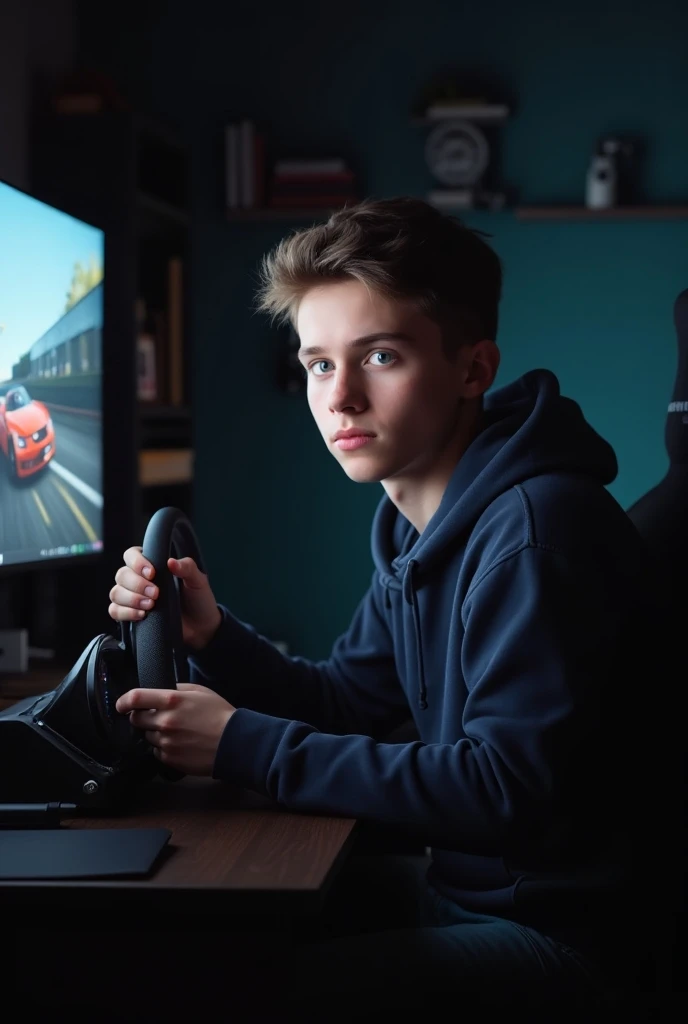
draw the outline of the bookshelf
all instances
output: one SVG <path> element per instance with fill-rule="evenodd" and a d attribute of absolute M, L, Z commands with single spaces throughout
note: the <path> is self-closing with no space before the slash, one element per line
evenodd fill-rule
<path fill-rule="evenodd" d="M 227 220 L 234 223 L 257 222 L 321 221 L 328 218 L 337 209 L 358 201 L 358 177 L 346 156 L 341 154 L 297 157 L 281 157 L 273 152 L 274 147 L 263 126 L 248 116 L 225 123 L 224 129 L 224 205 Z"/>
<path fill-rule="evenodd" d="M 110 541 L 121 551 L 142 536 L 142 529 L 161 502 L 176 504 L 191 516 L 191 488 L 193 472 L 190 347 L 188 343 L 190 314 L 190 172 L 188 147 L 168 126 L 133 112 L 105 111 L 89 114 L 67 114 L 45 109 L 34 118 L 30 186 L 36 195 L 106 230 L 105 276 L 106 288 L 103 415 L 107 482 L 117 478 L 116 493 L 109 505 L 116 508 L 118 522 L 111 522 Z M 148 366 L 148 387 L 144 392 L 141 367 Z"/>
<path fill-rule="evenodd" d="M 232 209 L 228 207 L 226 212 L 227 218 L 230 222 L 279 221 L 298 221 L 311 220 L 315 221 L 326 220 L 335 211 L 336 207 L 273 208 L 267 207 L 263 208 Z"/>
<path fill-rule="evenodd" d="M 591 209 L 581 205 L 547 205 L 517 206 L 510 209 L 518 221 L 640 221 L 688 219 L 688 205 L 648 205 L 614 207 L 607 209 Z M 335 207 L 322 208 L 312 207 L 281 209 L 281 208 L 226 209 L 227 220 L 232 223 L 259 222 L 317 221 L 325 220 L 335 211 Z M 473 212 L 473 208 L 468 208 L 457 206 L 455 212 L 460 213 Z M 509 212 L 509 207 L 505 207 L 503 212 Z"/>

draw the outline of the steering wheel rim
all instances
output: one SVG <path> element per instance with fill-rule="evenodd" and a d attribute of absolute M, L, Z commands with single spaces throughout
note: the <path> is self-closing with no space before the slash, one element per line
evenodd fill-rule
<path fill-rule="evenodd" d="M 180 582 L 170 571 L 167 565 L 168 558 L 192 557 L 201 570 L 205 571 L 199 544 L 193 527 L 185 513 L 177 508 L 170 506 L 159 509 L 150 519 L 143 539 L 142 554 L 155 568 L 154 581 L 159 591 L 155 606 L 143 620 L 133 623 L 131 631 L 132 648 L 137 667 L 138 685 L 142 687 L 168 689 L 176 688 L 176 683 L 184 681 L 186 662 L 183 649 Z"/>
<path fill-rule="evenodd" d="M 192 557 L 201 570 L 205 571 L 200 547 L 194 530 L 187 516 L 180 509 L 170 506 L 159 509 L 151 518 L 145 532 L 142 547 L 143 556 L 155 567 L 154 581 L 160 592 L 154 607 L 143 620 L 130 624 L 129 640 L 131 652 L 135 662 L 138 687 L 176 689 L 176 683 L 184 680 L 186 660 L 183 653 L 183 642 L 181 608 L 181 583 L 167 568 L 167 558 Z M 184 772 L 159 763 L 157 773 L 172 782 L 183 778 Z"/>

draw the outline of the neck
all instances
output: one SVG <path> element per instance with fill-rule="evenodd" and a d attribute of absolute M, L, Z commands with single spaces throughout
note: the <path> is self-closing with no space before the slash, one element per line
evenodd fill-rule
<path fill-rule="evenodd" d="M 390 500 L 421 535 L 440 504 L 448 483 L 462 456 L 482 428 L 483 414 L 481 404 L 469 407 L 467 402 L 459 417 L 457 427 L 431 466 L 411 468 L 399 476 L 381 482 Z"/>

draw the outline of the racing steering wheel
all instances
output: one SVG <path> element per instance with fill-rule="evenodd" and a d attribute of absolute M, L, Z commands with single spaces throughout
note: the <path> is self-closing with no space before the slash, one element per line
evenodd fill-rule
<path fill-rule="evenodd" d="M 175 689 L 177 683 L 185 681 L 186 661 L 183 650 L 181 603 L 181 581 L 171 573 L 167 565 L 168 558 L 192 557 L 201 571 L 205 571 L 199 543 L 191 523 L 182 511 L 174 507 L 165 507 L 158 510 L 149 521 L 142 543 L 142 554 L 155 568 L 154 580 L 160 592 L 154 607 L 141 621 L 129 623 L 129 641 L 135 661 L 139 687 L 169 689 Z M 158 770 L 160 774 L 172 779 L 181 778 L 184 773 L 161 764 Z"/>
<path fill-rule="evenodd" d="M 122 694 L 136 687 L 172 689 L 185 678 L 186 660 L 183 650 L 181 607 L 181 583 L 170 571 L 167 565 L 168 558 L 192 557 L 201 570 L 205 571 L 198 541 L 192 526 L 185 514 L 175 507 L 165 507 L 157 511 L 149 521 L 142 544 L 142 553 L 155 569 L 154 580 L 160 592 L 154 607 L 141 621 L 121 624 L 121 641 L 104 634 L 91 649 L 86 676 L 86 691 L 91 720 L 99 733 L 101 741 L 121 756 L 137 754 L 144 748 L 151 754 L 151 748 L 139 730 L 130 725 L 128 716 L 122 716 L 116 709 L 116 702 Z M 160 763 L 158 772 L 171 780 L 181 778 L 183 773 Z"/>
<path fill-rule="evenodd" d="M 183 642 L 181 622 L 181 589 L 183 585 L 167 567 L 168 558 L 192 557 L 203 573 L 205 570 L 200 545 L 195 531 L 182 511 L 169 506 L 158 510 L 150 519 L 146 528 L 141 549 L 143 556 L 156 570 L 155 580 L 159 592 L 155 607 L 151 609 L 140 622 L 130 624 L 131 647 L 135 660 L 139 686 L 156 689 L 176 689 L 177 683 L 185 682 L 186 659 L 183 653 Z M 184 773 L 161 763 L 158 773 L 172 780 L 182 778 Z"/>
<path fill-rule="evenodd" d="M 192 557 L 201 570 L 205 571 L 198 541 L 187 516 L 175 507 L 164 507 L 151 516 L 142 543 L 143 556 L 154 566 L 159 595 L 154 607 L 141 621 L 121 624 L 121 640 L 107 632 L 92 639 L 57 688 L 37 697 L 29 697 L 0 712 L 0 797 L 4 801 L 67 801 L 82 807 L 103 807 L 119 801 L 132 787 L 156 774 L 175 781 L 185 774 L 158 761 L 142 730 L 131 725 L 129 717 L 116 711 L 118 697 L 136 687 L 171 689 L 185 679 L 186 665 L 182 631 L 181 582 L 167 569 L 168 558 Z"/>
<path fill-rule="evenodd" d="M 184 513 L 173 507 L 160 508 L 152 517 L 145 532 L 142 547 L 143 556 L 156 568 L 154 580 L 160 592 L 154 608 L 142 620 L 130 624 L 130 633 L 140 686 L 151 688 L 176 688 L 176 683 L 184 681 L 186 664 L 183 648 L 181 607 L 181 581 L 171 573 L 167 565 L 168 558 L 192 557 L 201 571 L 205 571 L 198 541 L 192 525 Z"/>

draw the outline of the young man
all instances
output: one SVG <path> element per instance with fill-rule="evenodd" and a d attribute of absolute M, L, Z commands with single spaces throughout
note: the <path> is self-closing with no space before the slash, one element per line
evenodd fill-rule
<path fill-rule="evenodd" d="M 396 890 L 384 921 L 359 923 L 361 932 L 310 947 L 296 990 L 319 979 L 345 1017 L 364 1005 L 428 1007 L 436 994 L 453 992 L 462 1006 L 533 1005 L 557 995 L 578 1011 L 596 1006 L 619 963 L 629 955 L 629 926 L 638 930 L 642 900 L 633 885 L 632 859 L 641 788 L 636 777 L 643 738 L 636 699 L 654 644 L 643 546 L 626 515 L 606 489 L 617 473 L 616 457 L 548 370 L 535 370 L 491 392 L 500 360 L 495 338 L 502 279 L 500 260 L 479 235 L 416 199 L 363 202 L 282 241 L 264 263 L 261 309 L 291 319 L 299 335 L 310 408 L 327 447 L 353 482 L 380 482 L 384 491 L 372 526 L 373 579 L 347 630 L 324 663 L 286 656 L 215 601 L 206 578 L 189 559 L 168 564 L 184 582 L 184 628 L 194 683 L 170 691 L 133 690 L 117 703 L 147 735 L 161 761 L 188 773 L 211 776 L 263 792 L 292 810 L 346 816 L 407 830 L 432 849 L 428 876 L 415 885 L 413 913 L 399 912 L 410 891 Z M 151 566 L 131 547 L 111 593 L 110 615 L 119 621 L 143 618 L 157 596 Z M 420 739 L 394 744 L 386 739 L 411 714 Z"/>

